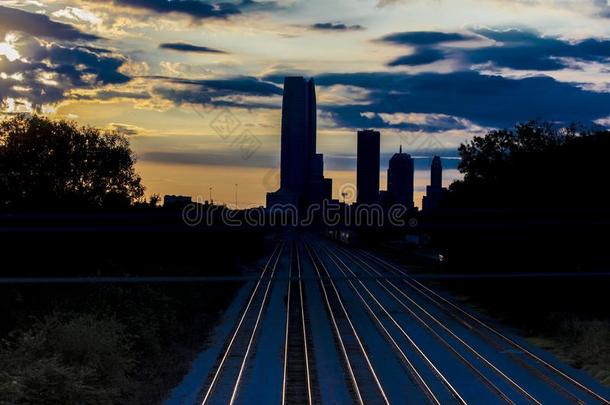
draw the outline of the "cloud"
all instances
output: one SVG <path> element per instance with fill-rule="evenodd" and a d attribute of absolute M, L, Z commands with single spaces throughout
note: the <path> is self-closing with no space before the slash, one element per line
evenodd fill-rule
<path fill-rule="evenodd" d="M 175 43 L 163 43 L 159 45 L 159 48 L 183 52 L 204 53 L 222 54 L 226 54 L 227 52 L 220 50 L 207 47 L 189 44 L 187 43 L 177 42 Z"/>
<path fill-rule="evenodd" d="M 267 168 L 276 166 L 278 162 L 278 156 L 276 152 L 270 152 L 259 150 L 248 159 L 244 160 L 241 154 L 237 150 L 219 151 L 199 150 L 195 151 L 189 150 L 179 150 L 171 152 L 159 151 L 152 151 L 138 155 L 138 160 L 168 164 L 214 166 L 234 166 L 260 168 Z M 325 154 L 325 166 L 327 170 L 356 170 L 356 157 L 352 154 Z M 439 155 L 443 161 L 443 168 L 447 170 L 456 169 L 459 163 L 458 155 L 455 148 L 449 149 L 437 149 L 433 151 L 427 151 L 428 154 Z M 420 158 L 413 153 L 416 170 L 430 171 L 431 157 Z M 387 167 L 387 163 L 394 153 L 381 153 L 382 168 Z"/>
<path fill-rule="evenodd" d="M 336 23 L 326 22 L 324 23 L 317 23 L 310 25 L 310 29 L 322 31 L 360 31 L 366 29 L 360 25 L 349 25 L 342 23 Z"/>
<path fill-rule="evenodd" d="M 5 34 L 10 31 L 16 31 L 26 33 L 38 37 L 51 38 L 59 40 L 69 40 L 67 41 L 81 40 L 90 41 L 100 39 L 97 36 L 85 33 L 70 25 L 53 21 L 46 15 L 32 13 L 17 9 L 0 6 L 0 37 L 4 37 Z"/>
<path fill-rule="evenodd" d="M 155 76 L 149 79 L 159 80 L 160 84 L 153 87 L 153 93 L 178 105 L 185 104 L 199 104 L 220 107 L 259 108 L 277 108 L 277 102 L 282 94 L 282 89 L 275 84 L 262 81 L 254 77 L 244 76 L 205 80 L 193 80 L 178 78 Z"/>
<path fill-rule="evenodd" d="M 98 25 L 102 23 L 102 19 L 95 14 L 87 10 L 75 7 L 66 7 L 66 8 L 53 12 L 52 15 L 56 17 L 64 18 L 69 20 L 86 22 L 94 25 Z"/>
<path fill-rule="evenodd" d="M 354 86 L 368 91 L 368 102 L 355 104 L 321 105 L 321 109 L 332 116 L 338 126 L 348 128 L 376 127 L 409 130 L 443 131 L 452 125 L 468 131 L 471 124 L 481 127 L 510 127 L 519 122 L 535 119 L 566 123 L 577 122 L 588 123 L 610 115 L 610 94 L 585 90 L 575 84 L 559 82 L 549 77 L 506 78 L 499 76 L 484 75 L 474 71 L 446 73 L 435 73 L 412 74 L 401 72 L 332 73 L 316 76 L 317 86 Z M 445 119 L 426 122 L 411 120 L 404 122 L 383 121 L 381 114 L 394 114 L 398 113 L 442 114 L 456 120 L 453 125 Z M 271 81 L 280 82 L 281 74 L 264 78 Z"/>
<path fill-rule="evenodd" d="M 120 123 L 108 123 L 108 129 L 113 132 L 126 136 L 135 136 L 143 132 L 145 130 L 140 127 L 128 124 Z"/>
<path fill-rule="evenodd" d="M 249 158 L 245 160 L 238 149 L 233 150 L 212 152 L 203 150 L 193 151 L 187 151 L 183 150 L 171 152 L 159 151 L 148 152 L 138 155 L 139 161 L 147 161 L 167 164 L 190 165 L 215 166 L 233 166 L 263 168 L 270 168 L 276 165 L 278 160 L 277 153 L 265 153 L 259 150 Z"/>
<path fill-rule="evenodd" d="M 155 13 L 162 14 L 174 13 L 186 15 L 195 19 L 223 19 L 246 12 L 265 11 L 275 9 L 279 7 L 274 1 L 268 1 L 262 2 L 251 0 L 209 2 L 200 0 L 84 0 L 86 1 L 98 3 L 104 2 L 119 6 L 151 11 Z"/>
<path fill-rule="evenodd" d="M 272 83 L 266 82 L 254 77 L 246 76 L 239 76 L 230 78 L 199 80 L 191 80 L 179 78 L 163 78 L 175 84 L 186 84 L 221 91 L 233 92 L 237 93 L 261 96 L 267 96 L 282 95 L 284 90 Z"/>
<path fill-rule="evenodd" d="M 466 41 L 474 38 L 470 35 L 466 35 L 458 33 L 450 33 L 431 31 L 412 31 L 408 32 L 394 33 L 383 37 L 380 41 L 402 45 L 425 46 L 436 45 L 443 43 Z"/>
<path fill-rule="evenodd" d="M 496 1 L 502 1 L 507 3 L 510 2 L 512 7 L 516 2 L 527 6 L 543 6 L 555 8 L 560 8 L 574 12 L 601 18 L 610 18 L 610 3 L 606 0 L 493 0 Z"/>
<path fill-rule="evenodd" d="M 21 58 L 11 61 L 2 61 L 0 69 L 0 75 L 7 78 L 0 80 L 0 94 L 3 99 L 11 98 L 28 100 L 36 110 L 47 104 L 51 104 L 63 100 L 69 92 L 78 89 L 91 89 L 110 84 L 121 84 L 129 82 L 131 78 L 119 71 L 128 58 L 105 49 L 95 47 L 62 45 L 57 43 L 41 42 L 33 37 L 20 39 L 15 45 L 19 50 Z"/>
<path fill-rule="evenodd" d="M 409 32 L 392 34 L 383 38 L 382 41 L 397 44 L 415 46 L 414 53 L 400 57 L 388 63 L 389 67 L 402 65 L 415 66 L 427 64 L 445 59 L 454 60 L 462 64 L 464 69 L 469 69 L 476 65 L 491 64 L 495 66 L 521 70 L 549 71 L 558 70 L 568 67 L 570 59 L 575 60 L 594 62 L 603 62 L 610 58 L 610 41 L 591 38 L 576 42 L 570 42 L 560 38 L 545 36 L 533 31 L 513 29 L 504 30 L 480 29 L 475 31 L 470 35 L 433 32 Z M 478 38 L 480 45 L 476 47 L 461 48 L 455 46 L 447 47 L 445 43 Z"/>
<path fill-rule="evenodd" d="M 445 53 L 436 49 L 432 49 L 425 48 L 421 49 L 417 49 L 415 53 L 408 55 L 400 57 L 388 63 L 388 66 L 402 66 L 400 65 L 415 66 L 424 65 L 436 62 L 445 59 Z"/>
<path fill-rule="evenodd" d="M 560 58 L 571 58 L 589 61 L 602 61 L 610 56 L 610 40 L 588 39 L 573 43 L 558 38 L 542 36 L 536 32 L 517 30 L 513 29 L 504 31 L 485 29 L 476 31 L 481 35 L 496 42 L 497 45 L 471 50 L 465 53 L 473 64 L 491 62 L 495 65 L 517 69 L 552 70 L 562 69 L 565 65 Z"/>
<path fill-rule="evenodd" d="M 416 171 L 424 171 L 429 172 L 432 161 L 432 155 L 436 155 L 441 157 L 444 170 L 456 170 L 460 162 L 456 148 L 444 149 L 437 149 L 425 151 L 420 154 L 411 152 L 405 148 L 405 152 L 411 154 L 414 159 L 414 167 Z M 357 157 L 352 154 L 324 154 L 324 161 L 327 170 L 350 171 L 355 171 L 357 166 Z M 387 168 L 389 161 L 393 156 L 395 152 L 385 153 L 380 153 L 381 171 Z M 421 134 L 422 138 L 430 135 L 428 134 Z"/>

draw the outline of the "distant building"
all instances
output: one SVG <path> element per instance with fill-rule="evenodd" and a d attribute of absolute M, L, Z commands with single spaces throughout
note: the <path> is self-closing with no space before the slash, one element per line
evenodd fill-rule
<path fill-rule="evenodd" d="M 431 166 L 431 182 L 429 186 L 427 186 L 426 195 L 423 199 L 423 210 L 428 211 L 433 210 L 439 207 L 441 202 L 444 191 L 445 190 L 442 186 L 442 164 L 440 156 L 434 156 Z"/>
<path fill-rule="evenodd" d="M 380 146 L 380 132 L 371 130 L 364 130 L 357 133 L 357 203 L 370 204 L 377 203 L 379 199 Z"/>
<path fill-rule="evenodd" d="M 401 204 L 410 209 L 414 207 L 414 162 L 410 155 L 402 152 L 402 147 L 401 145 L 399 153 L 394 154 L 389 163 L 387 185 L 387 191 L 384 197 L 387 203 L 394 204 Z"/>
<path fill-rule="evenodd" d="M 163 200 L 163 204 L 164 208 L 181 209 L 188 205 L 192 203 L 192 197 L 188 196 L 170 195 L 165 195 Z"/>
<path fill-rule="evenodd" d="M 313 79 L 306 80 L 302 77 L 286 77 L 284 83 L 282 114 L 281 147 L 280 190 L 267 194 L 267 208 L 283 204 L 289 204 L 302 208 L 310 204 L 320 203 L 324 200 L 330 200 L 332 196 L 332 180 L 323 177 L 323 155 L 316 153 L 317 123 L 317 114 L 315 84 Z"/>

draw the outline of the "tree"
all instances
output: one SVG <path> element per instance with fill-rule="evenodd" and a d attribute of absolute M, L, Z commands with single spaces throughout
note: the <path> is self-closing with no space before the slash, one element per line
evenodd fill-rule
<path fill-rule="evenodd" d="M 459 147 L 461 160 L 459 167 L 465 178 L 452 184 L 445 204 L 449 206 L 519 208 L 547 208 L 610 207 L 610 202 L 604 189 L 606 182 L 606 157 L 610 151 L 610 133 L 600 129 L 585 129 L 574 126 L 562 128 L 546 123 L 531 122 L 515 126 L 515 130 L 493 130 L 483 137 L 476 137 Z"/>
<path fill-rule="evenodd" d="M 66 121 L 54 121 L 40 116 L 18 115 L 0 123 L 0 208 L 12 210 L 51 210 L 113 208 L 126 208 L 143 197 L 143 189 L 140 178 L 134 170 L 135 157 L 130 148 L 127 138 L 115 132 L 104 132 L 92 127 L 79 127 L 75 123 Z"/>

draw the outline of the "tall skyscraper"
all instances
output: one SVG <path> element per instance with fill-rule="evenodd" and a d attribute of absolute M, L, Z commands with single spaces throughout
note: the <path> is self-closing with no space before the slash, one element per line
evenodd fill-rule
<path fill-rule="evenodd" d="M 389 162 L 387 191 L 386 195 L 389 202 L 393 204 L 401 204 L 409 208 L 414 208 L 414 162 L 410 155 L 402 152 L 402 147 L 401 145 L 399 153 L 393 155 Z"/>
<path fill-rule="evenodd" d="M 358 131 L 357 138 L 357 203 L 370 204 L 377 203 L 379 199 L 379 182 L 380 160 L 380 132 L 371 130 Z"/>
<path fill-rule="evenodd" d="M 282 114 L 281 149 L 280 190 L 267 194 L 267 208 L 280 204 L 292 204 L 299 207 L 314 203 L 319 203 L 326 199 L 330 200 L 332 193 L 332 180 L 323 178 L 323 156 L 316 153 L 317 121 L 317 114 L 315 84 L 313 79 L 307 80 L 302 77 L 286 77 L 284 83 Z"/>
<path fill-rule="evenodd" d="M 435 156 L 432 160 L 431 169 L 431 181 L 430 185 L 426 189 L 426 195 L 423 199 L 423 210 L 427 211 L 438 208 L 440 204 L 444 190 L 442 186 L 442 164 L 440 156 Z"/>

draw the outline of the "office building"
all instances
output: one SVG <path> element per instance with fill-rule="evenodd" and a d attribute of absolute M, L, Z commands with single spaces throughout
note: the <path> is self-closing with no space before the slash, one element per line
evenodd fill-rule
<path fill-rule="evenodd" d="M 380 132 L 371 130 L 365 130 L 357 132 L 357 202 L 360 204 L 373 204 L 379 201 L 380 144 Z"/>
<path fill-rule="evenodd" d="M 426 195 L 423 199 L 422 209 L 425 211 L 433 210 L 439 207 L 441 202 L 444 191 L 445 190 L 442 186 L 442 164 L 440 156 L 434 156 L 431 166 L 431 178 L 430 185 L 426 189 Z"/>
<path fill-rule="evenodd" d="M 307 80 L 302 77 L 286 77 L 284 83 L 282 112 L 281 145 L 280 190 L 267 194 L 267 207 L 271 208 L 276 205 L 290 204 L 299 208 L 303 208 L 311 204 L 320 203 L 325 200 L 330 200 L 332 195 L 332 180 L 323 177 L 323 156 L 316 153 L 317 121 L 317 114 L 315 84 L 313 79 Z"/>
<path fill-rule="evenodd" d="M 402 152 L 402 147 L 401 145 L 399 153 L 394 154 L 389 163 L 387 185 L 387 192 L 385 198 L 388 203 L 393 204 L 401 204 L 410 209 L 414 207 L 414 162 L 410 155 Z"/>

